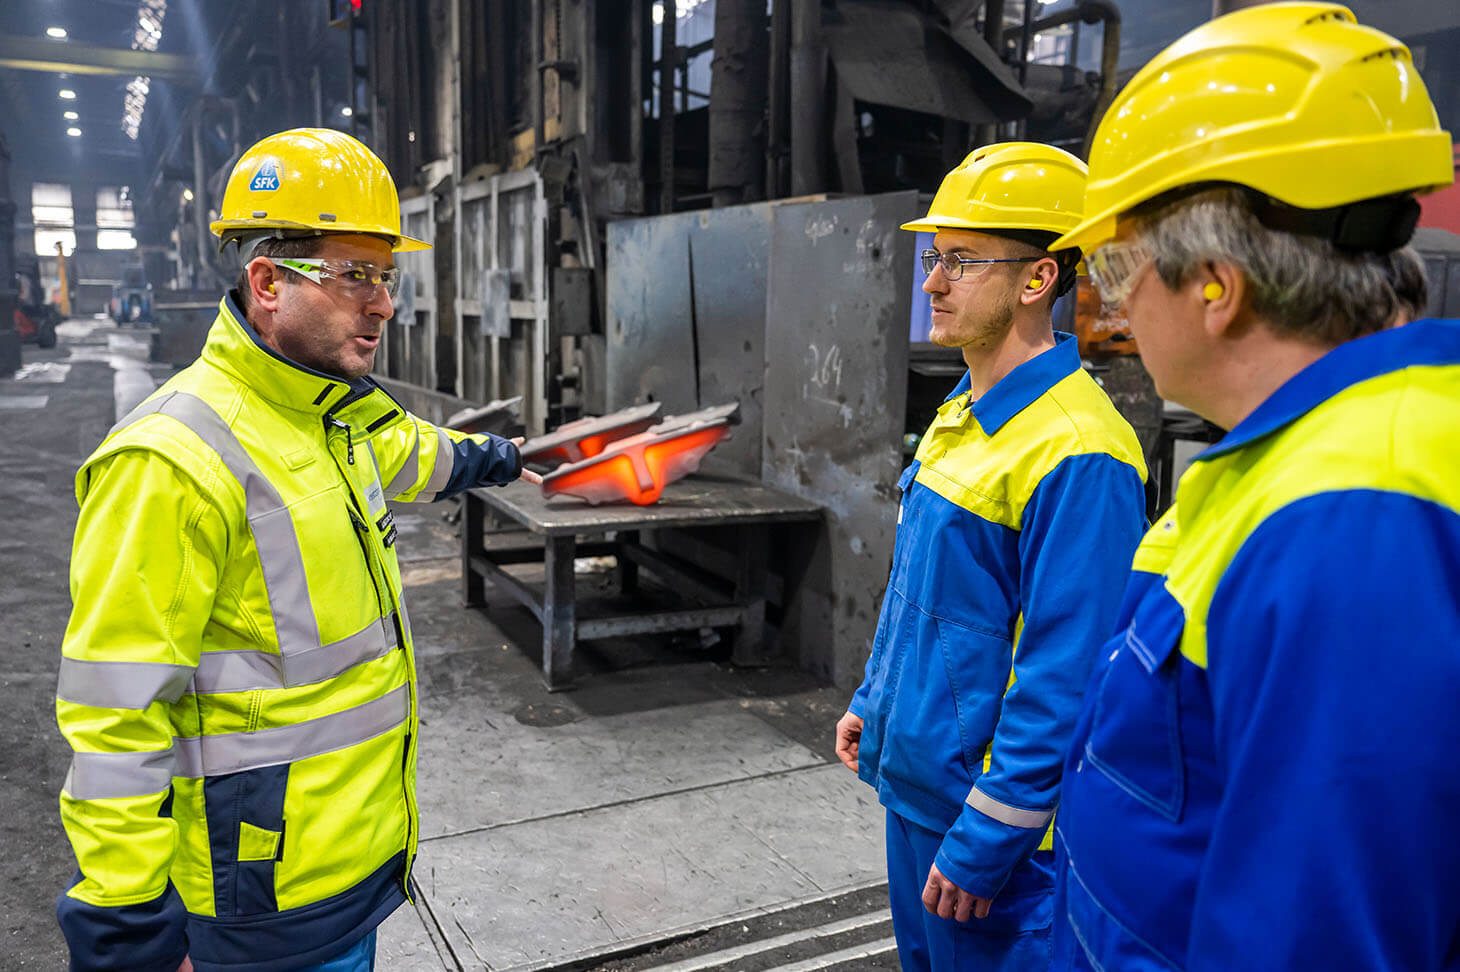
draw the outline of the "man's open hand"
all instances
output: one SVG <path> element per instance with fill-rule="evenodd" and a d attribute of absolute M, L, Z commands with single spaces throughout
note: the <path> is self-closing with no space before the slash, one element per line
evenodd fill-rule
<path fill-rule="evenodd" d="M 519 477 L 524 481 L 533 484 L 540 485 L 543 481 L 543 477 L 539 474 L 529 469 L 524 464 Z M 514 437 L 510 441 L 519 448 L 525 443 L 525 437 Z"/>
<path fill-rule="evenodd" d="M 965 891 L 946 878 L 934 863 L 931 868 L 922 896 L 922 901 L 927 911 L 945 919 L 952 918 L 960 922 L 967 922 L 972 916 L 981 919 L 988 917 L 992 899 L 978 897 Z"/>

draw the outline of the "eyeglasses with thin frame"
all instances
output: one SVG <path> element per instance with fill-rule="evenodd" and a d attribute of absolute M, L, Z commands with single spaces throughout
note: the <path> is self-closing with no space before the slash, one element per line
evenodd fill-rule
<path fill-rule="evenodd" d="M 1097 248 L 1086 257 L 1086 265 L 1090 279 L 1096 288 L 1103 303 L 1113 307 L 1119 305 L 1129 297 L 1142 272 L 1154 259 L 1154 255 L 1142 239 L 1137 238 L 1129 241 L 1107 243 Z"/>
<path fill-rule="evenodd" d="M 313 258 L 293 257 L 285 258 L 267 257 L 273 264 L 293 271 L 322 286 L 325 280 L 330 280 L 335 288 L 351 299 L 366 303 L 374 299 L 381 287 L 393 301 L 398 292 L 401 280 L 401 270 L 397 267 L 383 268 L 366 261 L 344 260 L 336 261 Z"/>
<path fill-rule="evenodd" d="M 990 265 L 1005 263 L 1028 263 L 1043 259 L 1044 256 L 1015 258 L 980 259 L 966 257 L 954 252 L 943 253 L 933 248 L 921 250 L 920 258 L 924 273 L 930 275 L 937 266 L 941 263 L 946 277 L 950 282 L 959 280 L 965 273 L 965 267 L 980 267 L 970 275 L 975 276 L 986 273 Z"/>

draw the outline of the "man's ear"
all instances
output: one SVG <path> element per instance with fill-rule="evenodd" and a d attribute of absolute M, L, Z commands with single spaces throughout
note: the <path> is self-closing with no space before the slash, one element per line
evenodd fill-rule
<path fill-rule="evenodd" d="M 1059 265 L 1053 258 L 1044 258 L 1030 265 L 1028 275 L 1021 274 L 1020 278 L 1025 282 L 1019 291 L 1019 301 L 1024 304 L 1032 304 L 1041 300 L 1058 287 Z"/>
<path fill-rule="evenodd" d="M 1247 285 L 1244 275 L 1232 264 L 1209 261 L 1195 274 L 1187 286 L 1189 298 L 1201 306 L 1204 330 L 1212 337 L 1234 337 L 1245 325 L 1242 312 L 1245 305 Z"/>
<path fill-rule="evenodd" d="M 281 270 L 267 258 L 259 257 L 251 260 L 247 267 L 247 276 L 251 303 L 262 310 L 272 313 L 277 312 L 280 301 L 279 288 L 283 281 Z"/>

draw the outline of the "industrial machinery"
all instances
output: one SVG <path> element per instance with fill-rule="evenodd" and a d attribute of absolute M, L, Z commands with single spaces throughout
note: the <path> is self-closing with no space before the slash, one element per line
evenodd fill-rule
<path fill-rule="evenodd" d="M 45 299 L 45 292 L 40 277 L 38 261 L 35 257 L 17 256 L 16 261 L 16 275 L 17 299 L 14 315 L 15 327 L 23 342 L 34 343 L 43 348 L 54 347 L 57 341 L 56 327 L 63 319 L 59 309 Z"/>
<path fill-rule="evenodd" d="M 152 319 L 152 287 L 148 280 L 143 265 L 123 267 L 121 280 L 114 284 L 108 307 L 109 316 L 120 325 L 141 323 Z"/>

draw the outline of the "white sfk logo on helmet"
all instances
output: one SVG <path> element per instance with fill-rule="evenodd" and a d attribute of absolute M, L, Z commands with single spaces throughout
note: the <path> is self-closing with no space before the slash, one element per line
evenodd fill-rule
<path fill-rule="evenodd" d="M 271 159 L 264 162 L 259 168 L 250 182 L 250 191 L 271 191 L 279 189 L 280 181 L 276 161 Z"/>

